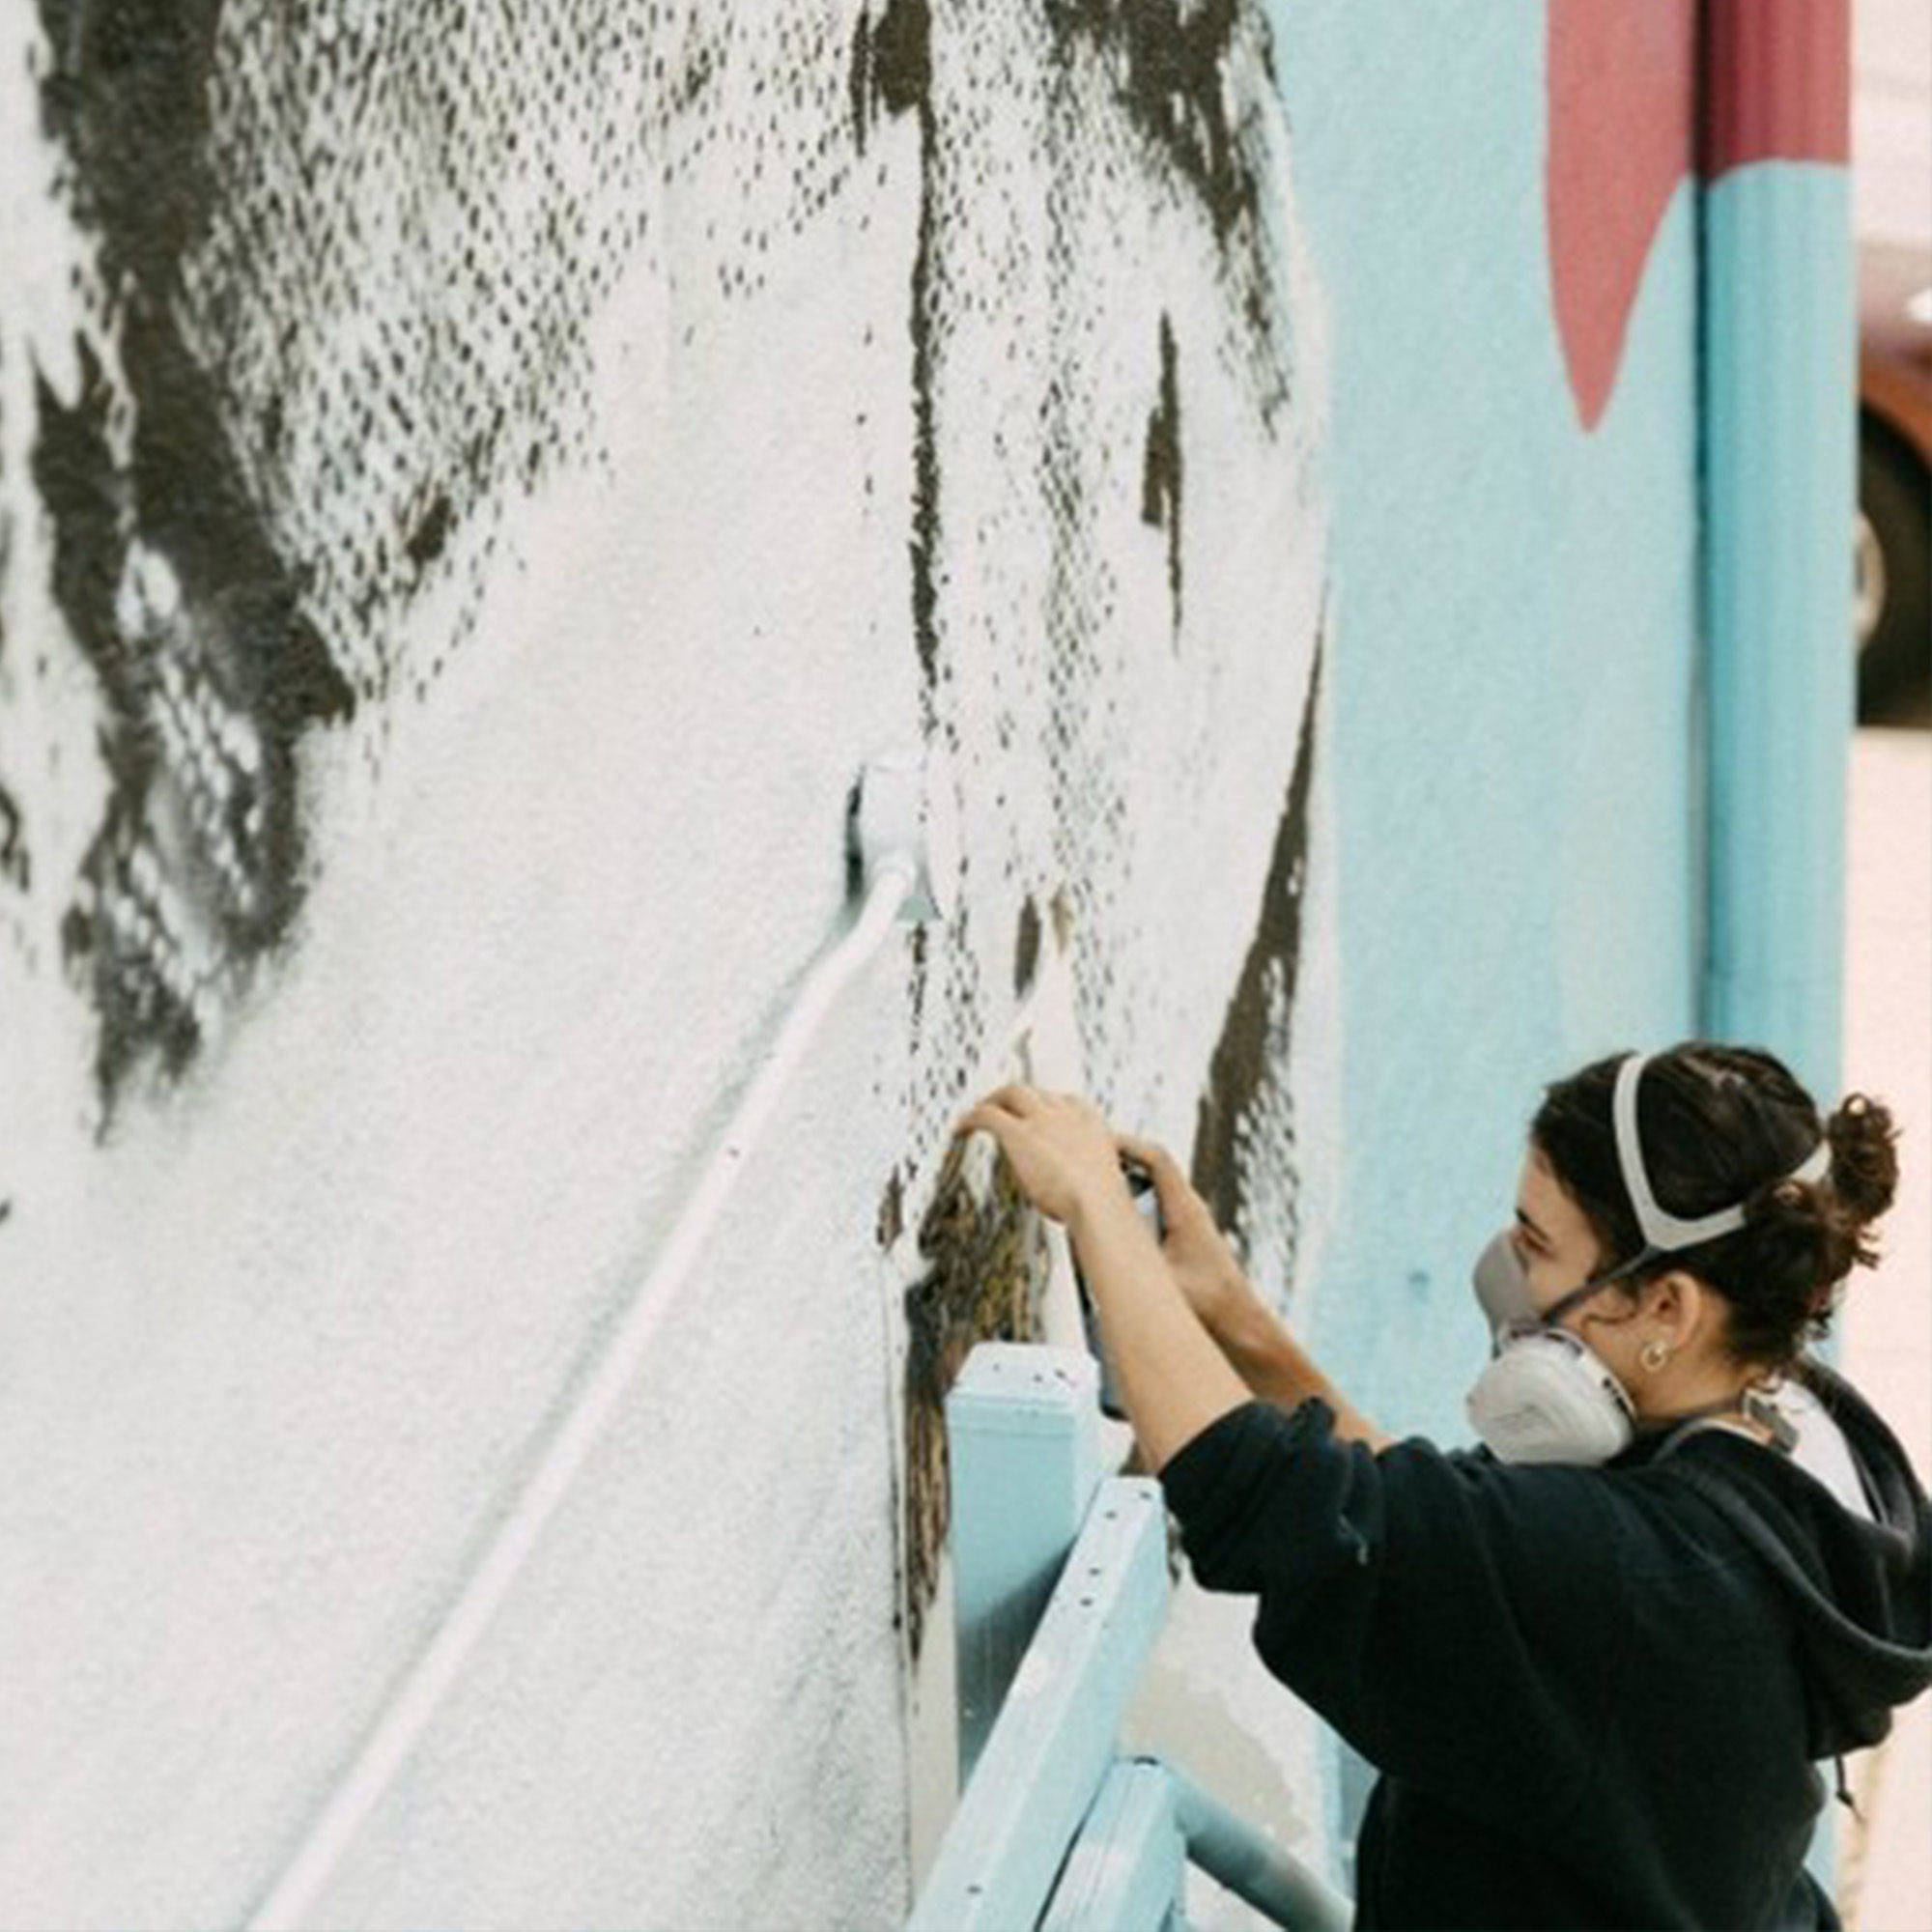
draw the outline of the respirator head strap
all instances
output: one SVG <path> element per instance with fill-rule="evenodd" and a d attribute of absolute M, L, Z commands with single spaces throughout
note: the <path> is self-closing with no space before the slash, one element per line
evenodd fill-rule
<path fill-rule="evenodd" d="M 1643 1159 L 1637 1115 L 1637 1091 L 1643 1068 L 1652 1056 L 1634 1052 L 1619 1065 L 1613 1095 L 1613 1122 L 1620 1171 L 1648 1252 L 1640 1261 L 1690 1248 L 1744 1228 L 1747 1217 L 1742 1203 L 1697 1217 L 1679 1217 L 1661 1208 L 1655 1197 Z M 1809 1155 L 1784 1178 L 1816 1184 L 1829 1175 L 1831 1160 L 1830 1143 L 1822 1138 Z"/>
<path fill-rule="evenodd" d="M 1646 1271 L 1663 1259 L 1658 1250 L 1647 1244 L 1638 1254 L 1602 1274 L 1592 1277 L 1561 1295 L 1536 1318 L 1533 1326 L 1555 1327 L 1562 1317 L 1607 1287 Z"/>

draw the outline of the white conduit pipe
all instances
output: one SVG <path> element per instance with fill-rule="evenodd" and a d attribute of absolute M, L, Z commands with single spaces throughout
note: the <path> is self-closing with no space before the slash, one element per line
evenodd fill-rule
<path fill-rule="evenodd" d="M 876 952 L 922 888 L 922 867 L 916 843 L 867 855 L 868 887 L 861 911 L 848 936 L 815 968 L 683 1210 L 657 1264 L 642 1285 L 594 1371 L 550 1438 L 526 1485 L 461 1593 L 270 1890 L 246 1923 L 252 1932 L 291 1932 L 300 1924 L 371 1811 L 390 1784 L 497 1610 L 582 1463 L 610 1421 L 639 1360 L 672 1304 L 745 1161 L 767 1128 L 788 1080 L 838 996 Z"/>

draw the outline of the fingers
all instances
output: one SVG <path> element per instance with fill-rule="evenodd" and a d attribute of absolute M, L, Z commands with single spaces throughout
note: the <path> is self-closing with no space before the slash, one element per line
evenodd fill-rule
<path fill-rule="evenodd" d="M 1004 1136 L 1037 1110 L 1037 1097 L 1032 1090 L 1017 1084 L 1009 1084 L 987 1094 L 957 1119 L 952 1130 L 955 1140 L 980 1130 L 989 1133 L 1004 1143 Z"/>
<path fill-rule="evenodd" d="M 1199 1198 L 1188 1176 L 1171 1152 L 1162 1145 L 1137 1136 L 1116 1135 L 1117 1146 L 1124 1156 L 1141 1166 L 1151 1178 L 1162 1214 L 1171 1230 L 1182 1224 Z"/>
<path fill-rule="evenodd" d="M 1191 1180 L 1173 1154 L 1163 1145 L 1135 1136 L 1117 1135 L 1117 1144 L 1122 1153 L 1143 1168 L 1151 1177 L 1165 1212 L 1187 1199 L 1193 1192 Z"/>
<path fill-rule="evenodd" d="M 1002 1086 L 983 1097 L 980 1105 L 983 1107 L 999 1107 L 1023 1118 L 1037 1111 L 1049 1097 L 1042 1091 L 1022 1083 L 1011 1083 Z"/>
<path fill-rule="evenodd" d="M 957 1119 L 952 1129 L 954 1139 L 961 1138 L 977 1131 L 984 1131 L 999 1139 L 1017 1124 L 1016 1117 L 987 1102 L 982 1102 L 973 1107 Z"/>
<path fill-rule="evenodd" d="M 1122 1151 L 1152 1175 L 1158 1176 L 1163 1170 L 1178 1174 L 1179 1170 L 1177 1162 L 1164 1147 L 1157 1143 L 1129 1134 L 1116 1133 L 1116 1144 Z"/>
<path fill-rule="evenodd" d="M 1094 1111 L 1081 1095 L 1042 1089 L 1023 1083 L 1009 1083 L 984 1095 L 954 1128 L 955 1134 L 977 1130 L 995 1131 L 994 1118 L 1010 1122 L 1014 1120 L 1035 1120 L 1050 1114 L 1072 1111 Z"/>

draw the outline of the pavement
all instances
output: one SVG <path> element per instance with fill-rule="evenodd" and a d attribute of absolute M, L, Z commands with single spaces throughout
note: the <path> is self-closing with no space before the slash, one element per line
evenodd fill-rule
<path fill-rule="evenodd" d="M 1902 1126 L 1900 1191 L 1883 1226 L 1883 1259 L 1877 1271 L 1854 1278 L 1840 1315 L 1841 1366 L 1891 1424 L 1926 1482 L 1932 1482 L 1932 734 L 1916 709 L 1909 724 L 1859 730 L 1854 739 L 1849 794 L 1845 1082 L 1886 1099 Z M 1841 1811 L 1837 1841 L 1837 1902 L 1850 1932 L 1929 1932 L 1932 1916 L 1932 1696 L 1922 1696 L 1903 1713 L 1888 1740 L 1850 1763 L 1850 1780 L 1862 1821 Z"/>

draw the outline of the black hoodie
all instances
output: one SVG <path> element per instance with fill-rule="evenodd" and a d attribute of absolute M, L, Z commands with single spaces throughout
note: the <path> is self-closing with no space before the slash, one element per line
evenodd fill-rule
<path fill-rule="evenodd" d="M 1604 1468 L 1513 1465 L 1410 1439 L 1381 1453 L 1335 1439 L 1327 1407 L 1245 1405 L 1193 1438 L 1161 1472 L 1197 1577 L 1207 1588 L 1258 1595 L 1255 1641 L 1264 1661 L 1380 1771 L 1357 1847 L 1358 1927 L 1703 1928 L 1703 1932 L 1836 1926 L 1835 1912 L 1802 1868 L 1825 1791 L 1815 1765 L 1884 1737 L 1893 1709 L 1932 1682 L 1932 1528 L 1926 1498 L 1893 1435 L 1846 1382 L 1810 1364 L 1803 1377 L 1841 1428 L 1875 1518 L 1864 1521 L 1789 1458 L 1724 1429 L 1644 1440 Z"/>

